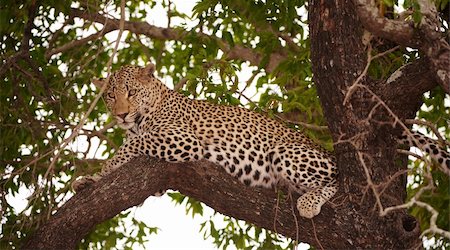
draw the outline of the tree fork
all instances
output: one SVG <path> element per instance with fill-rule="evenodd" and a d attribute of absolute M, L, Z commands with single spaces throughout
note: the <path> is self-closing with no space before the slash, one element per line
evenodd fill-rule
<path fill-rule="evenodd" d="M 338 161 L 340 192 L 345 193 L 348 199 L 343 209 L 348 211 L 341 220 L 346 224 L 343 228 L 348 228 L 349 232 L 346 239 L 352 242 L 352 248 L 386 249 L 391 248 L 405 249 L 420 244 L 418 223 L 403 210 L 381 218 L 373 190 L 381 183 L 386 183 L 389 177 L 406 170 L 406 156 L 400 157 L 402 164 L 395 163 L 394 159 L 398 158 L 396 153 L 395 132 L 389 118 L 391 114 L 381 108 L 373 97 L 374 90 L 377 83 L 366 76 L 361 77 L 359 83 L 362 87 L 351 93 L 347 92 L 362 73 L 367 63 L 367 42 L 364 38 L 364 30 L 358 18 L 355 3 L 351 1 L 320 1 L 314 0 L 310 2 L 309 15 L 311 46 L 311 59 L 313 67 L 314 78 L 326 117 L 335 142 L 335 153 Z M 390 185 L 379 199 L 384 207 L 400 204 L 404 202 L 406 195 L 406 175 L 390 181 Z M 403 113 L 413 116 L 419 105 L 409 100 L 413 105 L 408 106 L 408 112 Z M 384 117 L 383 124 L 368 118 L 372 116 L 374 108 L 379 119 Z M 344 104 L 346 97 L 351 101 Z M 328 224 L 335 224 L 332 219 Z M 393 105 L 398 108 L 403 105 Z M 396 115 L 398 110 L 392 110 Z"/>

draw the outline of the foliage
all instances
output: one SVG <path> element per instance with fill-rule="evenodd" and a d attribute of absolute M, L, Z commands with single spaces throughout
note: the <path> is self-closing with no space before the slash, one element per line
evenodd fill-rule
<path fill-rule="evenodd" d="M 292 249 L 294 242 L 291 240 L 287 240 L 283 237 L 275 233 L 254 226 L 243 221 L 240 221 L 230 217 L 224 216 L 222 221 L 217 222 L 217 217 L 213 216 L 201 224 L 200 232 L 203 232 L 204 239 L 213 238 L 213 244 L 218 248 L 225 249 L 232 244 L 239 249 Z M 192 215 L 193 218 L 196 215 L 203 215 L 203 204 L 191 198 L 178 193 L 170 193 L 168 194 L 176 204 L 182 204 L 186 206 L 186 213 Z"/>
<path fill-rule="evenodd" d="M 278 235 L 267 230 L 256 227 L 252 225 L 226 216 L 223 220 L 225 225 L 221 228 L 217 227 L 212 219 L 210 219 L 202 223 L 200 231 L 205 233 L 204 234 L 205 239 L 210 238 L 214 239 L 214 243 L 217 248 L 226 249 L 232 244 L 238 249 L 273 249 L 275 250 L 292 249 L 295 242 L 292 240 L 287 241 Z"/>
<path fill-rule="evenodd" d="M 417 170 L 412 176 L 412 180 L 409 184 L 408 191 L 408 196 L 411 197 L 415 195 L 422 187 L 427 186 L 431 180 L 436 189 L 426 191 L 421 195 L 421 200 L 433 206 L 439 213 L 436 223 L 439 228 L 450 230 L 450 177 L 437 169 L 431 169 L 432 180 L 423 177 L 424 166 L 420 161 L 416 161 L 413 168 Z M 450 113 L 449 104 L 444 100 L 449 98 L 438 88 L 429 93 L 429 98 L 424 98 L 423 108 L 418 113 L 418 117 L 428 121 L 440 128 L 440 132 L 448 138 L 450 134 L 450 126 L 447 125 L 450 120 Z M 419 219 L 421 223 L 421 229 L 424 230 L 428 228 L 431 215 L 425 208 L 419 207 L 413 207 L 410 211 L 412 215 Z M 450 246 L 450 239 L 449 239 L 443 237 L 438 239 L 435 246 L 430 247 L 434 249 L 447 248 Z M 433 235 L 427 235 L 427 238 L 433 238 Z M 428 128 L 427 132 L 432 133 Z"/>
<path fill-rule="evenodd" d="M 130 211 L 126 212 L 123 212 L 112 219 L 106 221 L 96 226 L 96 229 L 84 238 L 79 245 L 79 249 L 132 249 L 135 244 L 145 247 L 144 243 L 148 241 L 146 238 L 150 235 L 158 233 L 158 228 L 150 227 L 144 223 L 133 218 L 131 218 L 131 225 L 126 225 L 130 220 L 125 220 L 130 218 Z"/>
<path fill-rule="evenodd" d="M 1 58 L 0 77 L 0 170 L 1 216 L 0 249 L 18 248 L 29 235 L 41 225 L 72 195 L 70 184 L 76 177 L 99 171 L 101 161 L 114 153 L 123 140 L 123 131 L 111 125 L 104 102 L 100 101 L 90 114 L 86 113 L 96 96 L 96 90 L 90 82 L 92 78 L 106 75 L 108 61 L 112 55 L 116 33 L 111 33 L 80 43 L 73 47 L 65 46 L 102 30 L 102 25 L 70 16 L 71 8 L 87 10 L 91 14 L 102 10 L 118 18 L 119 1 L 105 1 L 97 0 L 79 1 L 28 0 L 24 1 L 2 0 L 0 4 L 0 54 Z M 195 4 L 192 17 L 180 11 L 169 1 L 144 0 L 126 2 L 127 20 L 156 22 L 147 18 L 156 15 L 151 9 L 161 6 L 170 16 L 170 28 L 184 34 L 178 40 L 158 39 L 126 31 L 112 65 L 112 71 L 126 64 L 145 65 L 149 60 L 156 63 L 158 75 L 170 85 L 186 82 L 179 91 L 187 96 L 206 99 L 214 103 L 243 106 L 279 119 L 280 112 L 289 120 L 318 125 L 326 125 L 314 85 L 311 69 L 306 11 L 307 2 L 302 0 L 290 1 L 279 0 L 266 2 L 260 1 L 203 0 Z M 226 227 L 218 228 L 211 219 L 201 225 L 205 237 L 213 238 L 216 246 L 224 248 L 232 244 L 238 248 L 275 249 L 290 248 L 292 243 L 282 247 L 280 235 L 226 217 Z M 146 236 L 158 230 L 133 219 L 130 226 L 123 226 L 130 217 L 127 212 L 101 224 L 80 244 L 79 248 L 115 248 L 118 244 L 130 248 L 135 244 L 143 244 Z M 419 117 L 436 123 L 444 135 L 449 135 L 449 110 L 442 89 L 435 89 L 424 100 L 426 107 L 418 113 Z M 404 50 L 395 52 L 375 62 L 370 69 L 371 76 L 380 80 L 417 56 L 414 52 Z M 445 219 L 449 212 L 448 199 L 442 173 L 433 173 L 441 185 L 426 198 L 441 212 L 440 226 L 446 229 Z M 238 58 L 230 59 L 224 47 L 232 48 L 239 46 L 250 48 L 262 58 L 259 63 L 250 68 L 245 60 Z M 174 192 L 170 197 L 187 208 L 187 213 L 202 214 L 203 204 Z M 314 130 L 291 124 L 295 128 L 300 129 L 327 148 L 332 150 L 332 140 L 327 132 Z M 273 71 L 266 70 L 273 52 L 284 55 L 283 59 Z M 22 197 L 29 193 L 26 209 L 18 209 L 12 202 L 14 196 Z M 423 223 L 430 218 L 426 211 L 416 208 L 411 211 Z M 86 122 L 73 141 L 66 141 L 86 114 Z M 423 182 L 410 186 L 409 193 L 414 194 Z M 244 76 L 243 71 L 252 72 L 253 76 Z M 409 5 L 416 1 L 404 1 Z M 440 5 L 449 2 L 441 0 Z"/>

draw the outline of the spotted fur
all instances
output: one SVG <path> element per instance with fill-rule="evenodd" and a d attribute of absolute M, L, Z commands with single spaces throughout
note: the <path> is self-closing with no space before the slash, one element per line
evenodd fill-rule
<path fill-rule="evenodd" d="M 154 76 L 154 64 L 143 68 L 132 66 L 125 66 L 112 74 L 108 83 L 104 80 L 93 81 L 99 87 L 107 84 L 104 96 L 108 107 L 116 118 L 119 126 L 127 130 L 127 139 L 112 159 L 108 160 L 100 173 L 75 181 L 73 185 L 75 190 L 79 190 L 139 155 L 148 155 L 172 162 L 182 162 L 206 159 L 221 166 L 231 175 L 237 178 L 246 185 L 271 188 L 281 182 L 290 188 L 303 194 L 297 201 L 297 207 L 301 216 L 311 218 L 320 213 L 321 206 L 337 192 L 336 175 L 337 171 L 334 157 L 314 143 L 302 133 L 293 130 L 276 121 L 254 112 L 239 107 L 214 105 L 204 101 L 190 99 L 168 88 Z"/>
<path fill-rule="evenodd" d="M 322 205 L 336 193 L 336 179 L 337 172 L 334 157 L 315 144 L 304 135 L 260 114 L 239 107 L 214 105 L 204 101 L 190 99 L 168 88 L 153 75 L 155 65 L 151 64 L 145 68 L 126 66 L 111 75 L 104 95 L 107 105 L 116 118 L 119 126 L 127 130 L 127 139 L 112 159 L 108 160 L 100 173 L 75 181 L 73 185 L 75 190 L 79 190 L 90 183 L 97 180 L 138 155 L 148 155 L 172 162 L 184 162 L 205 159 L 220 165 L 231 175 L 237 178 L 246 185 L 253 186 L 272 187 L 281 181 L 293 189 L 303 193 L 297 203 L 300 214 L 310 219 L 319 213 Z M 97 80 L 93 82 L 99 87 L 105 84 L 105 80 Z"/>
<path fill-rule="evenodd" d="M 441 146 L 434 140 L 418 132 L 410 131 L 404 131 L 401 136 L 398 140 L 399 144 L 402 144 L 409 147 L 413 146 L 418 148 L 422 151 L 430 155 L 432 159 L 436 162 L 441 170 L 446 173 L 450 174 L 450 153 L 444 149 L 445 145 Z"/>

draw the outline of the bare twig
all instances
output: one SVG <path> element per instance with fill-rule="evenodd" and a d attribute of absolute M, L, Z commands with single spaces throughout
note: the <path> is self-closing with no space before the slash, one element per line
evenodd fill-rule
<path fill-rule="evenodd" d="M 95 98 L 87 111 L 81 119 L 79 123 L 73 130 L 69 137 L 60 144 L 57 149 L 55 149 L 56 153 L 51 162 L 49 167 L 44 175 L 44 179 L 46 179 L 51 171 L 53 171 L 54 166 L 59 158 L 60 155 L 63 149 L 77 136 L 84 125 L 89 115 L 95 107 L 98 101 L 101 97 L 106 88 L 107 85 L 105 84 Z M 115 47 L 114 48 L 113 53 L 108 62 L 107 67 L 108 76 L 107 77 L 107 81 L 109 81 L 111 70 L 112 61 L 115 56 L 117 52 L 119 43 L 124 29 L 125 7 L 125 0 L 121 0 L 121 15 L 119 32 Z"/>
<path fill-rule="evenodd" d="M 437 219 L 439 212 L 436 210 L 429 204 L 419 200 L 424 191 L 434 189 L 434 183 L 431 175 L 429 172 L 425 172 L 424 175 L 428 180 L 428 185 L 422 188 L 407 202 L 403 204 L 386 208 L 382 211 L 381 216 L 385 216 L 390 212 L 400 209 L 407 209 L 413 206 L 418 206 L 424 208 L 431 213 L 430 224 L 429 228 L 422 232 L 421 237 L 422 237 L 429 233 L 434 234 L 438 234 L 450 239 L 450 232 L 440 228 L 436 225 Z"/>
<path fill-rule="evenodd" d="M 60 47 L 51 50 L 46 52 L 45 55 L 47 60 L 51 58 L 51 56 L 71 49 L 78 47 L 87 43 L 93 40 L 95 40 L 114 30 L 113 27 L 107 25 L 103 25 L 105 26 L 98 32 L 87 37 L 77 40 L 71 42 L 63 45 Z"/>
<path fill-rule="evenodd" d="M 147 58 L 147 60 L 151 60 L 151 52 L 149 48 L 141 41 L 140 36 L 141 35 L 135 34 L 134 35 L 136 38 L 136 40 L 139 44 L 142 49 L 142 50 L 144 54 Z"/>
<path fill-rule="evenodd" d="M 407 169 L 404 170 L 397 171 L 394 175 L 393 175 L 389 177 L 387 181 L 385 181 L 378 185 L 378 186 L 382 187 L 381 191 L 379 193 L 380 197 L 384 192 L 386 190 L 394 180 L 403 175 L 408 173 L 410 171 Z"/>
<path fill-rule="evenodd" d="M 317 131 L 327 131 L 328 129 L 328 127 L 327 126 L 323 126 L 311 124 L 300 121 L 295 121 L 288 119 L 285 118 L 278 115 L 273 115 L 281 121 L 295 125 L 298 125 L 303 127 L 309 129 Z"/>
<path fill-rule="evenodd" d="M 373 182 L 371 177 L 369 169 L 366 164 L 364 158 L 364 153 L 358 151 L 358 158 L 363 168 L 369 188 L 373 191 L 375 197 L 376 203 L 379 209 L 379 211 L 383 211 L 383 206 L 381 202 L 380 196 L 378 192 L 377 187 Z"/>
<path fill-rule="evenodd" d="M 406 118 L 405 123 L 410 124 L 414 124 L 426 126 L 431 129 L 438 139 L 438 140 L 441 145 L 445 145 L 450 146 L 450 142 L 444 139 L 434 124 L 430 122 L 425 120 L 411 119 L 407 119 Z"/>
<path fill-rule="evenodd" d="M 241 99 L 242 96 L 245 91 L 253 82 L 255 78 L 260 72 L 259 70 L 255 70 L 254 72 L 253 70 L 252 76 L 248 79 L 247 79 L 245 87 L 239 92 L 239 96 L 238 99 Z"/>
<path fill-rule="evenodd" d="M 186 77 L 182 78 L 174 87 L 174 90 L 177 91 L 183 88 L 183 86 L 187 83 L 188 79 Z"/>
<path fill-rule="evenodd" d="M 408 150 L 401 149 L 397 149 L 397 152 L 407 155 L 409 155 L 415 157 L 417 159 L 421 159 L 422 161 L 426 161 L 426 159 L 424 157 L 412 152 Z"/>
<path fill-rule="evenodd" d="M 167 0 L 168 4 L 167 2 L 167 14 L 168 20 L 167 27 L 170 28 L 171 26 L 172 13 L 172 8 L 171 10 L 172 4 L 171 0 Z"/>
<path fill-rule="evenodd" d="M 344 99 L 344 105 L 348 104 L 349 99 L 356 90 L 359 85 L 360 81 L 365 77 L 372 61 L 380 57 L 384 56 L 393 52 L 399 48 L 400 48 L 400 46 L 396 46 L 390 49 L 383 52 L 379 53 L 374 56 L 372 56 L 372 47 L 370 41 L 368 42 L 367 55 L 367 62 L 365 67 L 363 71 L 349 88 Z"/>
<path fill-rule="evenodd" d="M 315 226 L 314 220 L 312 219 L 309 220 L 311 221 L 314 234 L 315 239 L 319 246 L 321 250 L 324 250 L 323 245 L 322 247 L 321 243 L 318 238 Z"/>
<path fill-rule="evenodd" d="M 299 228 L 297 216 L 297 210 L 296 210 L 294 205 L 294 201 L 291 190 L 290 189 L 288 194 L 290 199 L 291 206 L 291 210 L 295 224 L 296 232 L 295 245 L 296 247 L 299 239 Z M 320 242 L 319 243 L 320 245 Z"/>

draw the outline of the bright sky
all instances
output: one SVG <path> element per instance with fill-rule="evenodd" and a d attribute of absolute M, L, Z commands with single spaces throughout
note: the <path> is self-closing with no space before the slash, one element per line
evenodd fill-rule
<path fill-rule="evenodd" d="M 187 215 L 184 205 L 177 205 L 166 195 L 160 197 L 149 197 L 142 207 L 137 208 L 135 218 L 144 222 L 149 226 L 153 227 L 157 227 L 161 230 L 155 235 L 151 235 L 148 242 L 146 244 L 146 249 L 216 249 L 213 244 L 211 239 L 205 240 L 200 232 L 200 224 L 208 219 L 215 212 L 210 208 L 205 206 L 204 215 L 202 216 L 195 216 L 193 219 L 191 215 Z M 214 223 L 221 223 L 218 218 Z"/>

